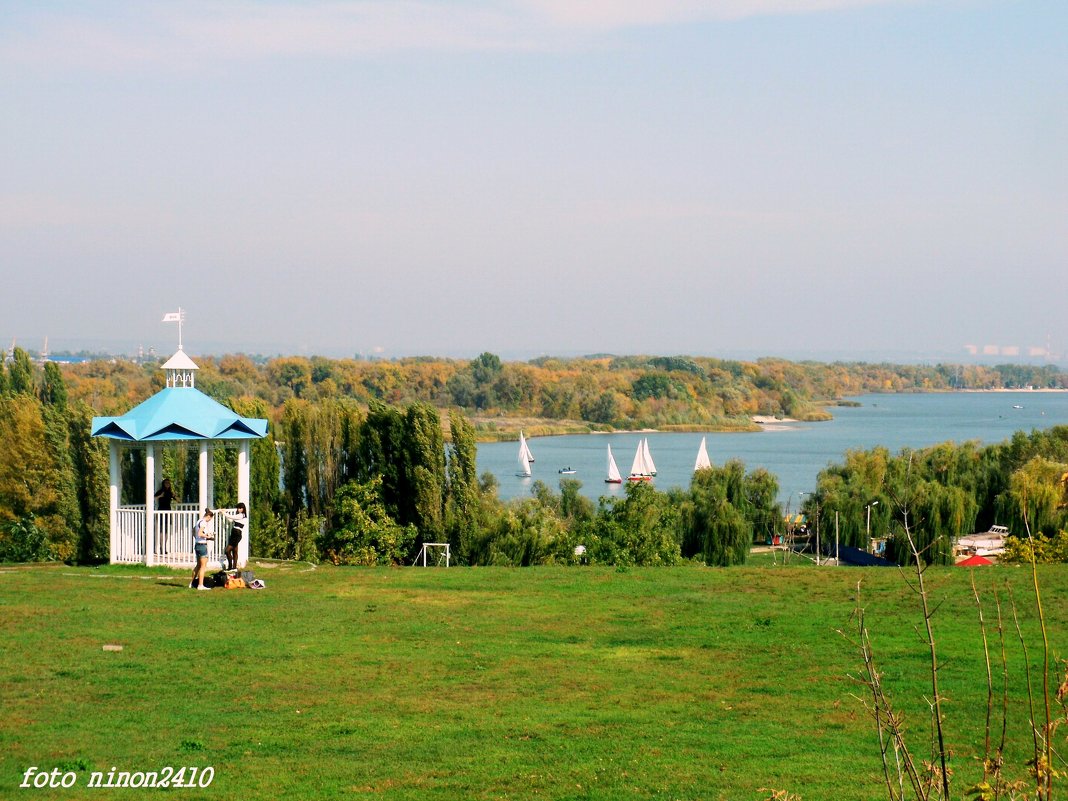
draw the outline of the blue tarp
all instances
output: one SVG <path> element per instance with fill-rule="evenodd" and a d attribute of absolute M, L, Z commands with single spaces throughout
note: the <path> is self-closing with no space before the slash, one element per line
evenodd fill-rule
<path fill-rule="evenodd" d="M 838 551 L 838 559 L 840 564 L 859 566 L 896 567 L 897 565 L 881 557 L 876 556 L 858 548 L 847 546 L 839 546 Z M 833 557 L 833 548 L 831 554 Z"/>

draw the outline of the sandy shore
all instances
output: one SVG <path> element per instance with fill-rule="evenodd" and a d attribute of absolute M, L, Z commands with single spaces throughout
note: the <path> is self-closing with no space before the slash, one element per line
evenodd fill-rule
<path fill-rule="evenodd" d="M 765 415 L 756 415 L 749 418 L 755 423 L 759 425 L 761 430 L 767 432 L 794 430 L 790 424 L 802 422 L 793 418 L 783 418 Z"/>

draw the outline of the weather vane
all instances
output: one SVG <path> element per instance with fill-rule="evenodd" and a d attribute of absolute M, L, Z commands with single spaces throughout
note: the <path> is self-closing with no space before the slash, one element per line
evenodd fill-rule
<path fill-rule="evenodd" d="M 183 349 L 182 344 L 182 325 L 185 315 L 183 310 L 179 307 L 177 312 L 167 313 L 162 317 L 162 322 L 178 322 L 178 350 L 181 351 Z"/>

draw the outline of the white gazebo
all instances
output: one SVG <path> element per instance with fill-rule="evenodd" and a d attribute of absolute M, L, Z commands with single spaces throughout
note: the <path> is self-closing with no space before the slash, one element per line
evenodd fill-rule
<path fill-rule="evenodd" d="M 215 512 L 216 539 L 208 557 L 213 560 L 222 559 L 237 501 L 250 508 L 250 442 L 267 436 L 267 420 L 242 417 L 195 388 L 196 364 L 182 351 L 179 338 L 179 350 L 162 366 L 167 375 L 165 388 L 120 417 L 93 417 L 91 435 L 110 439 L 110 562 L 192 566 L 194 562 L 192 530 L 203 509 L 210 508 Z M 154 495 L 162 480 L 162 448 L 166 442 L 193 441 L 199 444 L 198 503 L 175 503 L 170 511 L 155 510 Z M 216 509 L 213 480 L 214 451 L 220 447 L 237 449 L 237 485 L 235 507 Z M 121 452 L 132 447 L 144 452 L 145 480 L 143 504 L 122 505 Z M 247 524 L 239 548 L 238 565 L 246 565 L 252 528 Z"/>

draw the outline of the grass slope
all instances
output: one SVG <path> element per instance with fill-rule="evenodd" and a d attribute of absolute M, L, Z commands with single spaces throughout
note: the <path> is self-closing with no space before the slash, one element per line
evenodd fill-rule
<path fill-rule="evenodd" d="M 884 799 L 875 734 L 848 676 L 861 670 L 856 653 L 836 629 L 849 629 L 858 578 L 885 680 L 911 721 L 917 749 L 925 747 L 928 676 L 915 597 L 896 571 L 773 567 L 730 569 L 374 569 L 260 567 L 268 590 L 192 592 L 184 575 L 138 569 L 47 567 L 0 568 L 0 798 L 141 798 L 159 796 L 213 799 L 766 799 L 760 788 L 790 789 L 805 799 Z M 967 570 L 945 569 L 927 573 L 941 606 L 935 620 L 958 794 L 979 772 L 973 757 L 981 746 L 987 687 Z M 91 770 L 150 770 L 213 765 L 217 778 L 204 790 L 85 789 Z M 1041 658 L 1026 570 L 1001 567 L 976 574 L 985 588 L 1011 584 L 1025 620 L 1033 665 Z M 1013 684 L 1010 764 L 1021 765 L 1028 746 L 1021 648 L 1009 642 Z M 1041 573 L 1054 644 L 1067 642 L 1068 570 L 1050 567 Z M 77 770 L 78 784 L 73 790 L 17 789 L 28 766 Z M 123 645 L 121 653 L 101 650 L 109 642 Z"/>

